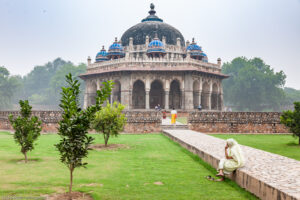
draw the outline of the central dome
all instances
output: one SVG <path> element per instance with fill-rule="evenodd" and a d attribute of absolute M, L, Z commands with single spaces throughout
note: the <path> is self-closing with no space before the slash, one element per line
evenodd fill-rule
<path fill-rule="evenodd" d="M 185 46 L 185 41 L 183 36 L 177 29 L 170 25 L 166 23 L 164 23 L 162 19 L 158 18 L 155 14 L 154 6 L 155 5 L 151 4 L 149 13 L 150 15 L 144 19 L 143 18 L 142 22 L 130 28 L 123 34 L 121 38 L 122 44 L 124 46 L 128 46 L 129 44 L 129 38 L 132 37 L 133 39 L 133 45 L 138 45 L 145 44 L 146 36 L 148 35 L 151 41 L 152 40 L 153 40 L 157 34 L 158 37 L 161 41 L 163 36 L 167 37 L 166 38 L 166 44 L 175 45 L 177 44 L 177 38 L 180 38 L 181 46 Z"/>

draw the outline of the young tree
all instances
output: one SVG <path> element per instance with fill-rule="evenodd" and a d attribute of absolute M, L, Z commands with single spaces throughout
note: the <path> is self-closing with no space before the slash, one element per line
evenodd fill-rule
<path fill-rule="evenodd" d="M 299 146 L 300 144 L 300 102 L 294 102 L 294 111 L 288 110 L 289 111 L 284 111 L 280 118 L 281 123 L 287 126 L 293 134 L 295 137 L 299 137 Z"/>
<path fill-rule="evenodd" d="M 30 117 L 31 115 L 31 111 L 32 107 L 29 104 L 28 100 L 22 101 L 21 99 L 19 102 L 21 109 L 20 113 L 21 115 L 14 119 L 13 115 L 9 115 L 9 120 L 15 131 L 14 136 L 15 141 L 21 146 L 21 152 L 24 154 L 25 158 L 25 163 L 27 163 L 27 152 L 33 150 L 34 148 L 34 143 L 40 135 L 41 129 L 41 124 L 42 122 L 35 116 Z"/>
<path fill-rule="evenodd" d="M 73 79 L 72 74 L 66 75 L 67 87 L 62 87 L 61 98 L 61 102 L 60 106 L 63 111 L 62 115 L 62 119 L 59 123 L 58 134 L 62 137 L 59 143 L 55 145 L 59 151 L 61 156 L 60 160 L 67 166 L 70 172 L 70 178 L 69 193 L 71 194 L 72 190 L 73 178 L 73 171 L 78 167 L 86 167 L 87 163 L 83 162 L 83 158 L 87 157 L 90 144 L 92 143 L 93 139 L 92 137 L 88 136 L 88 131 L 90 128 L 90 123 L 94 118 L 95 112 L 101 109 L 102 104 L 111 93 L 112 82 L 108 81 L 103 83 L 104 85 L 99 92 L 97 90 L 96 104 L 87 108 L 86 110 L 81 110 L 79 102 L 80 84 L 77 80 Z"/>
<path fill-rule="evenodd" d="M 92 127 L 97 131 L 103 133 L 104 138 L 105 142 L 105 146 L 107 146 L 110 136 L 118 136 L 119 132 L 123 130 L 125 123 L 126 125 L 126 120 L 127 120 L 125 116 L 122 112 L 125 107 L 125 106 L 119 103 L 115 102 L 113 104 L 109 104 L 107 101 L 107 105 L 95 114 L 95 118 L 92 123 Z"/>

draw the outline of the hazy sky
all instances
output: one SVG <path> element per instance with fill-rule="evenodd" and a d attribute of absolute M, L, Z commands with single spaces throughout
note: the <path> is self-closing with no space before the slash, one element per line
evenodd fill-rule
<path fill-rule="evenodd" d="M 35 65 L 42 65 L 59 57 L 77 64 L 81 62 L 85 62 L 88 56 L 94 57 L 103 44 L 106 48 L 114 41 L 114 37 L 120 38 L 127 29 L 138 23 L 148 15 L 149 6 L 152 1 L 155 5 L 156 14 L 166 22 L 180 30 L 187 41 L 194 37 L 198 43 L 208 55 L 209 61 L 215 63 L 218 57 L 227 62 L 238 56 L 246 56 L 247 58 L 260 57 L 276 71 L 283 70 L 287 75 L 287 86 L 300 89 L 300 0 L 186 0 L 182 1 L 168 0 L 74 0 L 0 0 L 0 66 L 4 65 L 11 73 L 24 75 L 31 71 Z"/>

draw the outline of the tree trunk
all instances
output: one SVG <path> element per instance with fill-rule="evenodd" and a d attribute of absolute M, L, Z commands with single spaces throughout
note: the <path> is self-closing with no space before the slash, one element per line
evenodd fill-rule
<path fill-rule="evenodd" d="M 27 152 L 24 152 L 25 159 L 25 163 L 27 163 Z"/>
<path fill-rule="evenodd" d="M 71 200 L 72 199 L 71 196 L 72 189 L 73 179 L 73 171 L 74 169 L 72 165 L 71 164 L 69 170 L 70 168 L 70 178 L 69 193 L 69 199 Z"/>
<path fill-rule="evenodd" d="M 107 147 L 109 136 L 108 134 L 106 137 L 104 135 L 105 143 L 105 147 Z"/>

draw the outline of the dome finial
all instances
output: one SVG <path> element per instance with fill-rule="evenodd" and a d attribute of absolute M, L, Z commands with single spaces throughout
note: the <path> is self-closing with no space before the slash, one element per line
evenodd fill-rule
<path fill-rule="evenodd" d="M 155 34 L 154 40 L 158 40 L 158 38 L 159 40 L 158 35 L 156 31 Z"/>
<path fill-rule="evenodd" d="M 151 9 L 154 9 L 155 7 L 153 3 L 151 3 L 150 6 Z"/>
<path fill-rule="evenodd" d="M 192 39 L 192 43 L 195 43 L 195 38 L 193 37 Z"/>
<path fill-rule="evenodd" d="M 117 37 L 115 37 L 115 42 L 119 42 L 117 40 Z"/>
<path fill-rule="evenodd" d="M 105 50 L 104 45 L 102 45 L 102 50 Z"/>
<path fill-rule="evenodd" d="M 156 11 L 154 9 L 155 7 L 153 3 L 151 3 L 150 6 L 151 10 L 149 12 L 150 15 L 155 15 Z"/>

